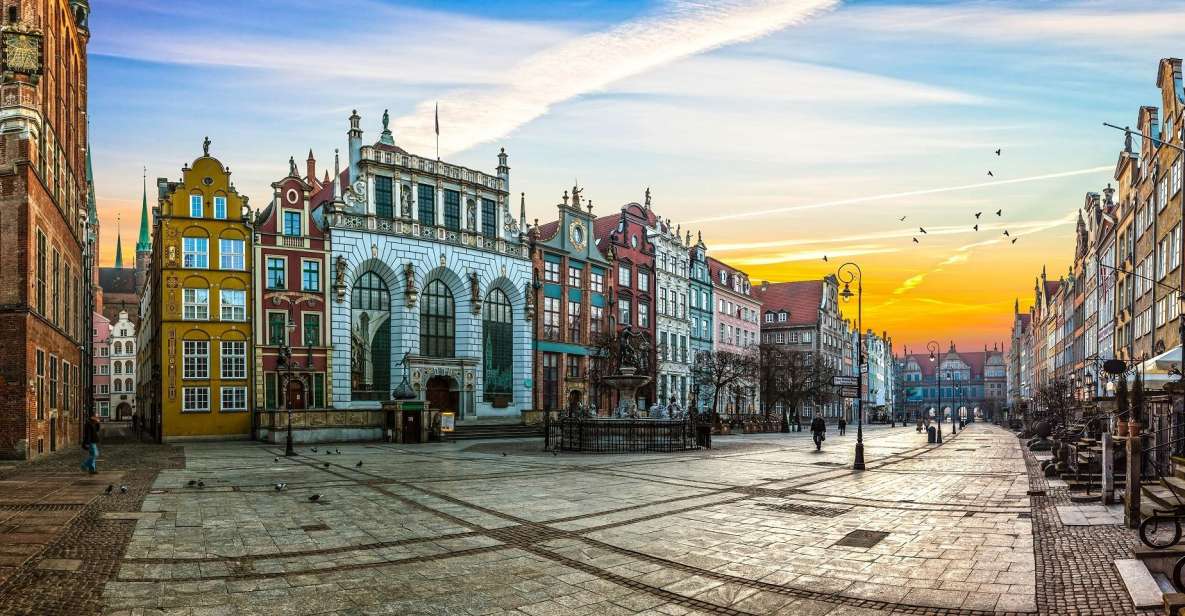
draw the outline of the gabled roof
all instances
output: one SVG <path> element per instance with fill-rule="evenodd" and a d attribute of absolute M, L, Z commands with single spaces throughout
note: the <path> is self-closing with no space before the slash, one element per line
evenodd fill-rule
<path fill-rule="evenodd" d="M 709 255 L 706 259 L 712 283 L 714 287 L 723 288 L 736 293 L 731 283 L 737 274 L 747 277 L 747 273 L 733 267 Z M 725 271 L 728 275 L 728 283 L 723 285 L 720 281 L 719 276 L 719 271 Z M 750 289 L 750 296 L 755 295 Z M 744 288 L 739 293 L 744 294 Z"/>
<path fill-rule="evenodd" d="M 1056 295 L 1059 289 L 1060 285 L 1060 281 L 1051 281 L 1047 280 L 1044 284 L 1045 286 L 1044 290 L 1046 298 L 1051 298 Z"/>
<path fill-rule="evenodd" d="M 819 323 L 824 287 L 823 280 L 813 280 L 763 284 L 753 288 L 754 294 L 762 303 L 763 312 L 785 310 L 789 312 L 788 320 L 781 324 L 793 326 L 815 325 Z"/>
<path fill-rule="evenodd" d="M 992 355 L 1002 356 L 1002 351 L 948 352 L 939 353 L 940 360 L 944 360 L 956 357 L 969 366 L 971 373 L 971 379 L 976 380 L 982 378 L 984 373 L 984 367 Z M 929 353 L 915 353 L 904 356 L 904 360 L 913 359 L 918 365 L 921 373 L 925 376 L 932 377 L 941 361 L 930 362 Z"/>
<path fill-rule="evenodd" d="M 559 226 L 559 221 L 553 221 L 539 225 L 536 232 L 536 242 L 542 242 L 554 238 Z"/>

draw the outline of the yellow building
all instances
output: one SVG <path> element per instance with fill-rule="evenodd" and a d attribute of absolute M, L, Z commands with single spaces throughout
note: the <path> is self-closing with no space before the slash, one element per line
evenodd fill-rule
<path fill-rule="evenodd" d="M 251 286 L 252 236 L 246 212 L 247 199 L 234 190 L 228 170 L 209 154 L 209 140 L 203 142 L 204 154 L 183 170 L 180 183 L 158 178 L 159 203 L 155 213 L 151 264 L 143 302 L 147 309 L 141 349 L 150 354 L 141 364 L 151 372 L 140 377 L 140 402 L 147 411 L 146 421 L 162 441 L 190 438 L 247 438 L 252 430 L 252 394 L 249 368 L 252 363 Z"/>

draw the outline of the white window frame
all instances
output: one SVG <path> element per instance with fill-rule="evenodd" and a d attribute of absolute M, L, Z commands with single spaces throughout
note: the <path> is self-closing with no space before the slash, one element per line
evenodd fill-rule
<path fill-rule="evenodd" d="M 245 271 L 245 241 L 237 239 L 219 239 L 219 245 L 220 269 L 224 270 L 241 271 Z"/>
<path fill-rule="evenodd" d="M 183 254 L 182 267 L 188 269 L 207 269 L 209 265 L 209 238 L 205 237 L 183 237 Z M 190 243 L 192 241 L 192 250 Z"/>
<path fill-rule="evenodd" d="M 182 412 L 210 412 L 210 387 L 182 387 Z"/>
<path fill-rule="evenodd" d="M 231 322 L 245 322 L 247 319 L 246 306 L 246 291 L 243 289 L 222 289 L 220 292 L 220 320 Z M 228 294 L 240 294 L 242 298 L 242 303 L 233 303 L 228 300 Z"/>
<path fill-rule="evenodd" d="M 198 194 L 191 194 L 189 197 L 189 216 L 192 218 L 204 218 L 204 200 L 202 195 Z"/>
<path fill-rule="evenodd" d="M 300 284 L 301 290 L 307 292 L 320 292 L 321 288 L 323 285 L 323 271 L 321 267 L 322 262 L 318 259 L 301 259 Z M 312 263 L 316 264 L 317 270 L 317 288 L 309 288 L 305 286 L 305 268 L 307 263 Z"/>
<path fill-rule="evenodd" d="M 214 219 L 225 220 L 227 217 L 227 201 L 225 196 L 216 196 L 213 198 L 214 206 Z"/>
<path fill-rule="evenodd" d="M 627 265 L 619 265 L 618 270 L 618 285 L 627 288 L 631 287 L 631 268 Z"/>
<path fill-rule="evenodd" d="M 220 341 L 220 375 L 222 379 L 229 379 L 242 380 L 247 378 L 247 341 Z"/>
<path fill-rule="evenodd" d="M 220 398 L 220 411 L 225 412 L 244 412 L 248 410 L 247 405 L 247 387 L 243 386 L 221 387 Z"/>
<path fill-rule="evenodd" d="M 183 340 L 182 352 L 183 358 L 183 372 L 182 379 L 187 380 L 204 380 L 209 379 L 209 362 L 210 344 L 209 340 Z"/>
<path fill-rule="evenodd" d="M 183 288 L 183 305 L 182 320 L 209 320 L 209 289 L 205 288 Z"/>

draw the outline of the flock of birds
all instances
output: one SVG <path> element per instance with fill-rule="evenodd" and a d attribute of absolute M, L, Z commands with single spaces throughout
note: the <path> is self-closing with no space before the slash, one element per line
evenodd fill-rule
<path fill-rule="evenodd" d="M 977 222 L 971 227 L 975 232 L 979 231 L 979 221 L 981 216 L 984 212 L 974 212 L 974 217 Z M 1019 238 L 1011 236 L 1008 230 L 1004 228 L 1002 236 L 1011 238 L 1011 244 L 1015 244 Z M 922 235 L 928 235 L 927 229 L 919 225 L 918 230 Z M 999 209 L 994 212 L 997 217 L 1002 217 L 1003 213 L 1003 209 Z M 917 234 L 912 237 L 912 242 L 916 244 L 920 244 Z M 996 149 L 994 153 L 998 157 L 1002 155 L 1002 149 Z M 995 177 L 993 172 L 989 169 L 987 172 L 988 177 Z M 898 222 L 904 222 L 908 216 L 901 216 Z M 822 259 L 826 263 L 829 259 L 825 254 Z"/>

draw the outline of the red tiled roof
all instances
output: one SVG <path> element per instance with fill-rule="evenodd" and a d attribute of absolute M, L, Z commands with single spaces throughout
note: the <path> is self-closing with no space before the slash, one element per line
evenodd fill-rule
<path fill-rule="evenodd" d="M 552 239 L 558 230 L 559 226 L 559 221 L 552 221 L 550 222 L 539 225 L 536 232 L 536 241 L 546 241 Z"/>
<path fill-rule="evenodd" d="M 1059 287 L 1060 281 L 1045 281 L 1045 296 L 1050 297 L 1054 296 L 1057 292 Z"/>
<path fill-rule="evenodd" d="M 944 360 L 952 356 L 956 356 L 966 364 L 970 366 L 972 380 L 983 378 L 985 364 L 992 355 L 1004 355 L 999 351 L 953 352 L 946 351 L 939 354 L 940 359 Z M 940 361 L 931 362 L 929 353 L 906 354 L 902 359 L 906 362 L 911 358 L 917 362 L 921 372 L 925 376 L 933 376 Z"/>
<path fill-rule="evenodd" d="M 824 285 L 822 280 L 802 281 L 763 284 L 753 286 L 754 296 L 761 301 L 763 312 L 785 310 L 789 312 L 788 320 L 784 325 L 793 326 L 814 325 L 818 323 Z"/>
<path fill-rule="evenodd" d="M 747 277 L 747 273 L 733 267 L 709 255 L 706 259 L 713 286 L 733 290 L 732 285 L 733 278 L 738 274 Z M 721 284 L 718 273 L 722 270 L 728 273 L 729 284 Z"/>

